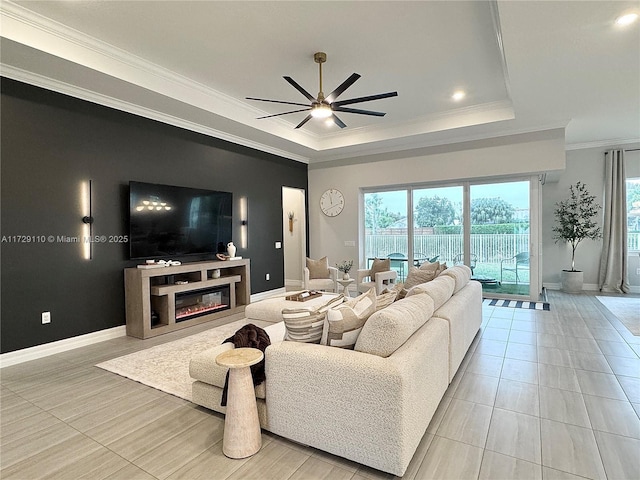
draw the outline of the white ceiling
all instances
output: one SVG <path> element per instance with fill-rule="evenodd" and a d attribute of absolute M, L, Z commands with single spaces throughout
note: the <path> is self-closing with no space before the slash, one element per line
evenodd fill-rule
<path fill-rule="evenodd" d="M 319 162 L 548 129 L 566 127 L 567 148 L 634 143 L 640 141 L 640 24 L 621 29 L 613 23 L 620 14 L 640 10 L 640 2 L 604 1 L 468 1 L 385 1 L 257 1 L 1 1 L 1 66 L 3 75 L 305 162 Z M 323 89 L 326 95 L 354 72 L 363 76 L 340 96 L 340 100 L 397 90 L 398 97 L 350 105 L 354 108 L 387 112 L 385 118 L 339 113 L 348 128 L 340 129 L 315 119 L 296 131 L 295 126 L 306 116 L 306 112 L 259 120 L 255 117 L 299 108 L 244 99 L 248 96 L 303 103 L 307 100 L 281 77 L 290 76 L 314 96 L 318 93 L 318 69 L 312 55 L 319 50 L 328 53 L 323 69 Z M 458 88 L 467 91 L 467 97 L 456 104 L 450 96 Z"/>

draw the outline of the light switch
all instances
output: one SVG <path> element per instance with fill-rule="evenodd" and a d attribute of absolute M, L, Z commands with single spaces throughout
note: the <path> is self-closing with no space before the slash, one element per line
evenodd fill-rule
<path fill-rule="evenodd" d="M 275 248 L 277 249 L 281 249 L 282 247 L 282 243 L 280 242 L 275 242 Z"/>

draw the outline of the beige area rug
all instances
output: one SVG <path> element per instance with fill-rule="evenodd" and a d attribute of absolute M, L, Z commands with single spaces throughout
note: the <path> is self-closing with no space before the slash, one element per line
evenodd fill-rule
<path fill-rule="evenodd" d="M 634 336 L 640 336 L 640 297 L 628 297 L 606 296 L 596 296 L 597 299 L 613 314 L 619 319 Z"/>
<path fill-rule="evenodd" d="M 243 319 L 206 331 L 110 360 L 96 365 L 98 367 L 187 400 L 192 401 L 191 385 L 194 380 L 189 376 L 189 364 L 192 356 L 205 350 L 219 345 L 226 339 L 233 335 L 239 328 L 251 321 Z"/>

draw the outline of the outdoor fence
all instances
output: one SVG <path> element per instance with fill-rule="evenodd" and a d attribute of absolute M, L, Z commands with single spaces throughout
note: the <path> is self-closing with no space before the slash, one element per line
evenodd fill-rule
<path fill-rule="evenodd" d="M 502 260 L 510 258 L 521 252 L 529 252 L 529 233 L 521 234 L 471 234 L 471 253 L 476 254 L 478 263 L 498 263 Z M 414 236 L 414 255 L 415 259 L 432 258 L 439 254 L 439 260 L 451 262 L 457 255 L 463 253 L 463 236 L 458 234 L 444 234 L 440 235 L 426 234 Z M 393 253 L 401 253 L 407 256 L 408 252 L 408 239 L 406 235 L 381 234 L 383 235 L 366 235 L 365 254 L 367 258 L 377 257 L 384 258 Z M 628 250 L 633 251 L 640 251 L 640 232 L 628 232 Z"/>
<path fill-rule="evenodd" d="M 492 263 L 515 256 L 517 253 L 529 251 L 529 233 L 522 234 L 471 234 L 471 252 L 478 256 L 478 262 Z M 414 258 L 431 258 L 439 255 L 439 261 L 452 261 L 454 257 L 463 252 L 463 235 L 414 235 Z M 365 249 L 366 257 L 373 257 L 384 258 L 393 253 L 401 253 L 406 256 L 408 252 L 408 239 L 406 235 L 367 235 Z"/>

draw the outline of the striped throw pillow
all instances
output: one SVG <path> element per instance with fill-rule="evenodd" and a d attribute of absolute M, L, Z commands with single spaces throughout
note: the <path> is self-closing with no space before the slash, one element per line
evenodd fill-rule
<path fill-rule="evenodd" d="M 367 320 L 376 310 L 376 297 L 375 288 L 372 288 L 366 293 L 340 306 L 328 310 L 327 315 L 322 334 L 321 344 L 349 349 L 353 349 L 360 333 Z"/>
<path fill-rule="evenodd" d="M 320 343 L 327 310 L 333 307 L 340 305 L 344 300 L 344 295 L 341 294 L 332 298 L 325 304 L 315 309 L 309 308 L 282 309 L 282 315 L 286 331 L 284 339 L 288 341 L 293 341 L 307 343 Z"/>

